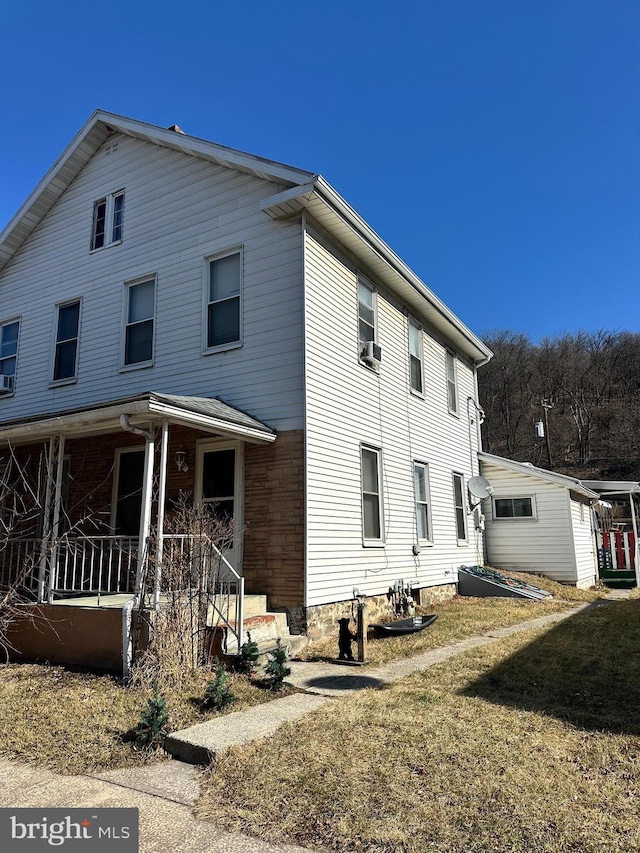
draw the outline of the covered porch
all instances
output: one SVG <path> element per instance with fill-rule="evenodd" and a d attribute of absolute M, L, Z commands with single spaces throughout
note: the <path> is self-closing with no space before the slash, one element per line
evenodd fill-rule
<path fill-rule="evenodd" d="M 57 621 L 62 618 L 60 608 L 116 610 L 121 613 L 123 671 L 126 676 L 138 639 L 134 613 L 158 608 L 171 580 L 171 567 L 178 565 L 191 576 L 186 581 L 206 592 L 210 625 L 222 625 L 237 649 L 243 637 L 245 577 L 244 565 L 245 483 L 247 448 L 267 454 L 277 438 L 274 431 L 249 415 L 218 400 L 150 393 L 71 411 L 0 425 L 1 516 L 4 530 L 0 547 L 0 589 L 16 585 L 41 613 L 54 607 Z M 187 506 L 206 508 L 205 516 L 218 525 L 221 536 L 204 535 L 205 531 L 180 527 Z M 84 646 L 92 632 L 84 629 L 76 639 Z M 90 649 L 84 662 L 92 666 Z"/>
<path fill-rule="evenodd" d="M 640 483 L 617 481 L 584 481 L 585 485 L 597 492 L 600 496 L 600 501 L 594 505 L 594 534 L 596 542 L 599 578 L 607 585 L 621 587 L 640 586 L 640 551 L 638 537 L 638 524 L 640 500 Z"/>

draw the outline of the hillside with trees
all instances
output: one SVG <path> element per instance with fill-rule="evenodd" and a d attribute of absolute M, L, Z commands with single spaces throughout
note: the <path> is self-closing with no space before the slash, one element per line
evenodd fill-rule
<path fill-rule="evenodd" d="M 487 452 L 582 478 L 623 479 L 640 480 L 640 333 L 605 331 L 568 333 L 534 343 L 525 335 L 505 329 L 483 335 L 483 339 L 494 352 L 494 358 L 478 372 L 480 402 L 485 412 L 483 447 Z M 536 435 L 535 424 L 546 419 L 545 437 Z"/>

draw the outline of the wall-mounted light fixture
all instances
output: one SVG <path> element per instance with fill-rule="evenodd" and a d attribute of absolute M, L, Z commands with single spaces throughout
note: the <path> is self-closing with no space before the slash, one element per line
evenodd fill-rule
<path fill-rule="evenodd" d="M 178 450 L 175 455 L 175 460 L 177 468 L 179 472 L 185 472 L 189 470 L 189 466 L 186 462 L 186 452 L 183 450 Z"/>

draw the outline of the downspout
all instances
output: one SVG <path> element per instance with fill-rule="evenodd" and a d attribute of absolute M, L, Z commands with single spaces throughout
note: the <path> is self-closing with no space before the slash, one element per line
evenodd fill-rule
<path fill-rule="evenodd" d="M 120 424 L 123 430 L 145 438 L 145 461 L 142 502 L 142 509 L 139 532 L 139 549 L 134 596 L 122 607 L 122 654 L 123 680 L 127 680 L 130 676 L 131 666 L 133 662 L 133 641 L 132 618 L 134 608 L 139 602 L 142 580 L 142 572 L 144 561 L 144 552 L 150 529 L 153 470 L 154 449 L 154 442 L 155 436 L 153 430 L 145 430 L 131 425 L 128 414 L 120 414 Z"/>

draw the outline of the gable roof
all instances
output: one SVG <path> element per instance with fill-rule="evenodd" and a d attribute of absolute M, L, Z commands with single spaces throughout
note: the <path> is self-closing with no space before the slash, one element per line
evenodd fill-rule
<path fill-rule="evenodd" d="M 421 315 L 460 352 L 479 365 L 488 361 L 493 354 L 390 248 L 339 194 L 320 175 L 184 134 L 176 126 L 166 129 L 97 109 L 79 131 L 27 199 L 0 235 L 0 273 L 91 158 L 112 133 L 119 133 L 287 186 L 284 191 L 262 201 L 261 209 L 274 220 L 289 217 L 305 209 L 333 237 L 363 261 L 380 282 L 398 295 Z"/>
<path fill-rule="evenodd" d="M 598 493 L 587 487 L 578 479 L 536 467 L 529 463 L 518 462 L 483 452 L 479 452 L 478 457 L 480 461 L 535 478 L 564 487 L 592 500 L 598 498 Z"/>

